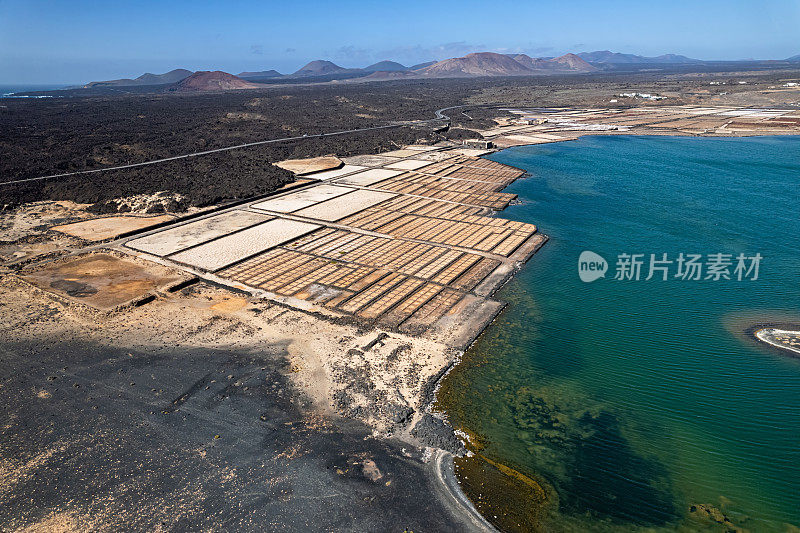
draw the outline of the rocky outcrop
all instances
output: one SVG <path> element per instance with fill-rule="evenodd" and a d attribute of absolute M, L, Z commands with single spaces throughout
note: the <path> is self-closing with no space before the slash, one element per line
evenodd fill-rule
<path fill-rule="evenodd" d="M 714 523 L 723 526 L 725 531 L 729 533 L 745 533 L 748 531 L 737 526 L 718 508 L 709 504 L 697 504 L 692 504 L 689 508 L 689 513 L 692 517 L 707 523 Z"/>
<path fill-rule="evenodd" d="M 423 444 L 430 447 L 439 448 L 458 456 L 464 455 L 466 450 L 463 444 L 456 434 L 454 429 L 447 421 L 429 414 L 425 414 L 419 422 L 414 427 L 411 434 Z"/>

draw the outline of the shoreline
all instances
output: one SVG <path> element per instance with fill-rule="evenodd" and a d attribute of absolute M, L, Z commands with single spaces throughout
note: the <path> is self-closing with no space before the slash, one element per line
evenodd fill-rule
<path fill-rule="evenodd" d="M 780 351 L 782 353 L 790 352 L 791 357 L 800 357 L 800 346 L 788 345 L 781 342 L 782 339 L 785 342 L 790 342 L 790 338 L 794 337 L 795 342 L 800 341 L 800 328 L 796 325 L 779 326 L 773 325 L 767 326 L 759 325 L 749 329 L 749 333 L 757 340 Z M 784 337 L 776 341 L 775 337 Z M 793 329 L 781 329 L 784 327 L 789 327 Z"/>
<path fill-rule="evenodd" d="M 498 146 L 495 153 L 514 148 L 521 147 L 574 142 L 586 137 L 668 137 L 681 138 L 710 139 L 729 139 L 763 137 L 800 137 L 800 131 L 794 132 L 739 132 L 728 134 L 706 133 L 671 132 L 625 131 L 616 132 L 612 131 L 583 131 L 578 135 L 556 140 L 551 140 L 544 142 L 522 142 L 518 144 L 511 144 L 504 146 Z"/>
<path fill-rule="evenodd" d="M 256 289 L 244 282 L 233 282 L 217 273 L 177 264 L 169 258 L 124 248 L 129 241 L 158 234 L 163 228 L 156 228 L 127 237 L 86 247 L 83 242 L 77 255 L 89 248 L 99 252 L 105 249 L 120 250 L 142 262 L 150 262 L 166 268 L 178 268 L 218 291 L 234 293 L 230 298 L 215 294 L 212 314 L 227 316 L 222 322 L 228 325 L 219 330 L 219 340 L 230 339 L 230 332 L 245 331 L 258 327 L 256 302 L 266 302 L 270 310 L 270 334 L 291 339 L 285 356 L 289 369 L 287 379 L 309 402 L 306 408 L 321 416 L 337 417 L 365 424 L 377 440 L 389 444 L 393 438 L 420 447 L 439 449 L 414 437 L 410 433 L 425 415 L 433 413 L 446 420 L 447 412 L 432 411 L 442 382 L 463 360 L 463 355 L 498 317 L 507 304 L 490 299 L 517 274 L 549 239 L 537 230 L 508 255 L 508 260 L 491 271 L 468 293 L 456 314 L 443 316 L 434 331 L 405 331 L 373 321 L 365 323 L 352 314 L 339 313 L 313 302 L 263 289 Z M 436 451 L 430 464 L 441 487 L 460 508 L 460 512 L 477 527 L 485 528 L 489 524 L 463 490 L 455 472 L 453 456 L 443 451 Z M 115 309 L 113 321 L 124 321 L 127 313 L 149 314 L 152 301 L 161 303 L 180 296 L 192 297 L 195 291 L 204 291 L 194 286 L 179 290 L 174 297 L 157 292 L 143 307 Z M 251 202 L 245 201 L 235 207 L 228 206 L 196 217 L 201 222 L 214 216 L 243 211 L 255 212 Z M 98 327 L 97 318 L 104 320 L 102 313 L 93 320 L 79 317 L 75 320 L 93 329 Z M 649 135 L 643 132 L 625 132 L 614 134 L 607 132 L 583 132 L 588 135 Z M 197 324 L 199 334 L 191 333 L 192 342 L 203 343 L 202 329 L 213 326 Z M 654 133 L 651 135 L 720 138 L 715 135 L 677 135 L 673 133 Z M 291 325 L 292 319 L 307 324 L 307 331 L 299 331 Z M 73 306 L 78 301 L 57 297 L 58 305 Z M 37 289 L 46 300 L 54 295 L 51 289 Z M 309 223 L 309 218 L 286 216 L 287 220 Z M 404 372 L 413 370 L 416 382 L 404 377 Z M 312 189 L 317 183 L 296 188 L 301 192 Z M 492 462 L 494 469 L 505 475 L 509 474 Z M 340 229 L 341 224 L 329 224 L 324 227 Z M 293 189 L 275 195 L 294 194 Z M 319 336 L 309 335 L 308 331 L 321 332 Z M 372 237 L 366 230 L 357 234 Z M 58 264 L 63 257 L 49 262 Z M 270 216 L 284 217 L 271 211 Z M 483 518 L 476 522 L 475 513 Z M 246 316 L 250 310 L 255 316 Z"/>
<path fill-rule="evenodd" d="M 733 134 L 708 134 L 669 132 L 642 132 L 628 131 L 622 132 L 588 131 L 582 133 L 574 138 L 568 138 L 550 141 L 546 143 L 539 143 L 517 144 L 499 147 L 491 153 L 498 153 L 510 149 L 525 146 L 535 146 L 539 144 L 548 144 L 579 140 L 585 136 L 621 136 L 646 137 L 651 136 L 685 138 L 701 138 L 718 139 L 764 137 L 800 137 L 800 132 L 773 132 L 769 133 L 759 132 L 750 133 L 740 132 Z M 769 346 L 785 356 L 788 351 L 791 357 L 800 357 L 800 327 L 795 323 L 782 325 L 758 325 L 747 329 L 746 334 L 758 342 Z M 798 344 L 794 347 L 787 346 L 772 340 L 768 336 L 769 334 L 794 336 Z M 433 400 L 438 403 L 438 395 L 443 381 L 458 365 L 463 364 L 463 355 L 443 374 L 435 390 L 437 397 Z M 466 496 L 458 475 L 454 472 L 454 477 L 461 492 Z M 442 415 L 446 420 L 448 416 L 446 407 L 442 410 Z M 477 337 L 464 351 L 468 350 L 478 341 Z M 493 322 L 486 325 L 481 334 L 488 330 Z M 512 277 L 509 277 L 503 285 L 510 282 Z M 791 329 L 778 329 L 783 327 Z M 503 311 L 508 310 L 505 306 Z M 543 480 L 546 487 L 547 482 Z"/>

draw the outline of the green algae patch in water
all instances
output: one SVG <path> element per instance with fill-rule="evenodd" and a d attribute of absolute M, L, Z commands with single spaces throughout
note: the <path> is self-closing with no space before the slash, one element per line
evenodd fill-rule
<path fill-rule="evenodd" d="M 543 486 L 536 481 L 509 467 L 489 459 L 478 453 L 468 457 L 454 458 L 455 470 L 461 488 L 480 513 L 497 528 L 506 532 L 519 532 L 542 531 L 542 518 L 549 500 L 547 493 Z"/>

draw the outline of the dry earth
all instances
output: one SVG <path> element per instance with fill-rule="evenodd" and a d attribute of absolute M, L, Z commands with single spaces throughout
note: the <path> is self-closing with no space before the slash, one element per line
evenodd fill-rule
<path fill-rule="evenodd" d="M 108 315 L 65 304 L 7 274 L 0 281 L 0 362 L 5 370 L 0 385 L 0 399 L 9 412 L 0 432 L 0 529 L 50 530 L 174 529 L 328 530 L 332 529 L 465 531 L 471 525 L 460 517 L 435 483 L 432 468 L 410 442 L 409 429 L 421 415 L 421 389 L 455 354 L 442 345 L 332 322 L 204 284 L 183 289 L 148 304 Z M 337 417 L 342 412 L 367 424 Z M 392 433 L 394 438 L 374 439 Z"/>

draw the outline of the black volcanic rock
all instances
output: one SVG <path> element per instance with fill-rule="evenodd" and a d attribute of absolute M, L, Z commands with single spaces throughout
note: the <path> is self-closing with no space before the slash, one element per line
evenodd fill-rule
<path fill-rule="evenodd" d="M 425 414 L 412 430 L 411 434 L 426 446 L 439 448 L 461 457 L 466 451 L 462 442 L 455 433 L 454 429 L 447 421 L 429 414 Z"/>

